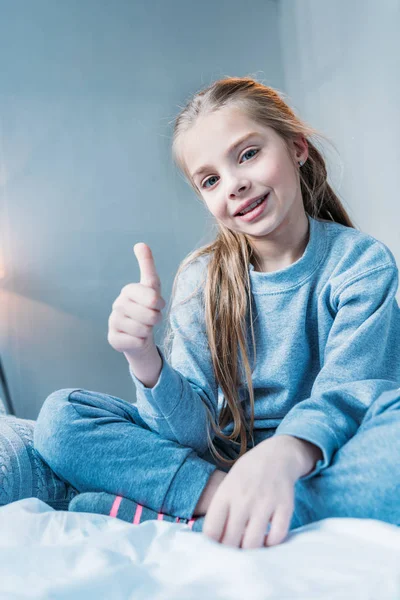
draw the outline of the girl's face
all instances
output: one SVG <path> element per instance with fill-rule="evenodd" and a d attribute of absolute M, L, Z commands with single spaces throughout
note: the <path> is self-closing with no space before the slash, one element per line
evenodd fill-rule
<path fill-rule="evenodd" d="M 224 107 L 216 112 L 198 118 L 194 126 L 183 136 L 181 149 L 187 169 L 194 184 L 211 213 L 229 229 L 244 233 L 251 239 L 260 241 L 260 238 L 274 239 L 274 235 L 282 237 L 283 230 L 289 228 L 300 220 L 308 225 L 302 199 L 298 169 L 292 162 L 288 151 L 290 151 L 297 164 L 301 160 L 305 161 L 308 155 L 306 140 L 301 136 L 291 143 L 289 150 L 282 138 L 270 127 L 261 125 L 251 120 L 238 107 Z M 260 215 L 251 220 L 247 221 L 235 215 L 244 201 L 260 197 L 269 194 Z M 248 134 L 253 134 L 230 151 L 229 148 L 239 140 Z"/>

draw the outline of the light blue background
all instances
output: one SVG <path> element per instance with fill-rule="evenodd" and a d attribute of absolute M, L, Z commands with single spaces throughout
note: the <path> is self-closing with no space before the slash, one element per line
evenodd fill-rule
<path fill-rule="evenodd" d="M 139 281 L 139 270 L 132 246 L 141 240 L 151 246 L 162 282 L 162 295 L 168 304 L 174 275 L 186 253 L 214 238 L 210 215 L 173 166 L 170 150 L 173 120 L 190 95 L 220 77 L 249 75 L 287 94 L 289 103 L 305 120 L 332 139 L 338 152 L 325 148 L 332 181 L 355 225 L 385 242 L 400 261 L 399 209 L 400 163 L 398 100 L 400 88 L 399 40 L 400 2 L 301 0 L 255 0 L 250 3 L 228 0 L 194 2 L 150 0 L 146 2 L 90 0 L 65 2 L 47 0 L 0 2 L 0 252 L 7 269 L 7 279 L 0 284 L 0 350 L 18 417 L 35 418 L 45 398 L 56 389 L 78 387 L 105 392 L 135 402 L 135 392 L 124 356 L 113 350 L 107 341 L 108 320 L 112 304 L 126 283 Z M 165 323 L 156 327 L 156 341 L 162 340 Z"/>

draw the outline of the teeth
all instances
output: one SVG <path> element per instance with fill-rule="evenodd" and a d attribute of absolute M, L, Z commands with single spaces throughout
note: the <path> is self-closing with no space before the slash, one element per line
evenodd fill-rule
<path fill-rule="evenodd" d="M 238 214 L 241 215 L 247 214 L 246 213 L 251 211 L 254 207 L 258 205 L 264 200 L 265 196 L 264 196 L 257 201 L 256 201 L 252 204 L 246 209 Z"/>

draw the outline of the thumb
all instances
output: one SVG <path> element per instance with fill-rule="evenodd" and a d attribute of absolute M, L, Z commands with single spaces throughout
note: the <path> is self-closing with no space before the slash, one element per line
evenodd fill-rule
<path fill-rule="evenodd" d="M 144 243 L 136 243 L 133 248 L 134 252 L 139 264 L 140 272 L 140 283 L 146 286 L 151 287 L 161 293 L 161 282 L 156 269 L 152 252 L 149 246 Z"/>

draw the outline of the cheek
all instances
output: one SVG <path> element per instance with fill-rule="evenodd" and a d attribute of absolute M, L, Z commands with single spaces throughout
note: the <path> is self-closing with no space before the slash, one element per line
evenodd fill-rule
<path fill-rule="evenodd" d="M 293 168 L 291 164 L 286 161 L 276 161 L 268 165 L 266 174 L 267 180 L 268 185 L 272 187 L 291 188 L 296 182 L 294 175 Z"/>
<path fill-rule="evenodd" d="M 281 180 L 285 177 L 285 167 L 281 162 L 277 161 L 269 162 L 265 171 L 266 175 L 271 186 L 274 186 L 274 184 L 279 184 Z"/>
<path fill-rule="evenodd" d="M 204 201 L 204 205 L 205 204 L 208 211 L 216 217 L 220 218 L 223 214 L 223 206 L 219 203 L 217 201 L 207 200 L 209 201 Z"/>
<path fill-rule="evenodd" d="M 219 199 L 218 199 L 216 195 L 211 194 L 206 198 L 202 197 L 202 200 L 205 206 L 210 213 L 217 217 L 223 216 L 226 209 L 224 203 Z"/>

